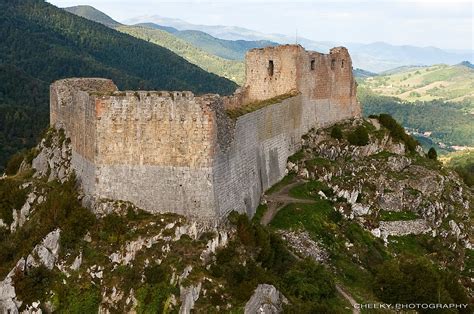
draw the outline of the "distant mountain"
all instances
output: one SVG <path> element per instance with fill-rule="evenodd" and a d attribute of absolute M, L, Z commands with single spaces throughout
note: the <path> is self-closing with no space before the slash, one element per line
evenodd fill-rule
<path fill-rule="evenodd" d="M 214 37 L 202 31 L 194 30 L 185 30 L 181 31 L 176 29 L 176 28 L 158 25 L 153 23 L 145 23 L 136 25 L 163 30 L 168 32 L 179 38 L 180 38 L 209 53 L 226 59 L 235 60 L 243 60 L 247 51 L 254 48 L 261 48 L 269 46 L 275 46 L 279 44 L 266 40 L 253 41 L 243 40 L 227 40 Z"/>
<path fill-rule="evenodd" d="M 85 18 L 102 24 L 113 28 L 122 25 L 122 24 L 116 21 L 109 16 L 91 6 L 87 5 L 78 5 L 80 6 L 67 7 L 63 9 L 74 14 Z"/>
<path fill-rule="evenodd" d="M 472 62 L 466 61 L 461 62 L 459 65 L 462 66 L 464 66 L 469 68 L 474 69 L 474 64 L 470 63 Z"/>
<path fill-rule="evenodd" d="M 168 32 L 169 33 L 174 34 L 179 32 L 180 31 L 175 28 L 166 26 L 159 25 L 154 23 L 139 23 L 132 26 L 138 26 L 147 28 L 156 29 Z"/>
<path fill-rule="evenodd" d="M 196 93 L 212 93 L 231 94 L 237 86 L 234 82 L 207 72 L 185 60 L 169 50 L 122 33 L 105 26 L 71 14 L 41 0 L 12 0 L 0 2 L 0 76 L 0 162 L 2 166 L 12 151 L 31 145 L 30 137 L 39 136 L 39 130 L 35 128 L 32 136 L 33 124 L 24 123 L 26 114 L 41 128 L 46 128 L 48 119 L 48 86 L 52 81 L 67 77 L 103 77 L 113 79 L 121 89 L 191 90 Z M 1 129 L 6 125 L 16 125 L 14 129 Z"/>
<path fill-rule="evenodd" d="M 380 75 L 390 75 L 400 73 L 407 72 L 415 70 L 415 71 L 421 69 L 425 68 L 427 66 L 423 66 L 417 65 L 419 66 L 410 65 L 406 65 L 408 66 L 402 66 L 391 69 L 377 73 Z"/>
<path fill-rule="evenodd" d="M 353 71 L 354 76 L 357 78 L 361 78 L 361 79 L 374 76 L 377 76 L 377 74 L 369 71 L 364 70 L 359 68 L 355 68 Z"/>
<path fill-rule="evenodd" d="M 367 88 L 378 94 L 388 96 L 394 96 L 403 100 L 410 101 L 427 101 L 439 99 L 457 102 L 468 101 L 474 102 L 474 70 L 469 62 L 464 62 L 460 64 L 451 66 L 445 65 L 437 65 L 426 67 L 418 67 L 414 66 L 400 67 L 389 71 L 383 72 L 379 75 L 375 77 L 370 77 L 359 83 L 362 88 Z"/>
<path fill-rule="evenodd" d="M 465 60 L 474 62 L 474 51 L 468 51 L 444 50 L 433 47 L 418 47 L 406 45 L 402 46 L 393 45 L 382 42 L 377 42 L 368 44 L 321 41 L 316 41 L 301 37 L 298 37 L 297 42 L 309 49 L 323 52 L 327 52 L 331 47 L 342 45 L 348 47 L 355 67 L 362 68 L 372 72 L 380 72 L 409 64 L 414 65 L 430 65 L 442 63 L 453 65 Z M 230 40 L 239 40 L 239 39 L 256 41 L 261 40 L 269 40 L 280 44 L 295 43 L 296 39 L 294 36 L 290 36 L 279 34 L 267 34 L 245 28 L 232 26 L 210 25 L 198 25 L 189 23 L 182 20 L 166 18 L 158 16 L 141 16 L 124 21 L 128 24 L 142 23 L 146 22 L 174 28 L 178 30 L 195 30 L 204 32 L 218 38 Z"/>
<path fill-rule="evenodd" d="M 277 43 L 266 40 L 253 41 L 241 40 L 227 40 L 214 37 L 205 32 L 193 30 L 187 30 L 181 31 L 173 27 L 160 25 L 150 22 L 148 23 L 140 23 L 132 26 L 137 26 L 164 31 L 169 33 L 195 46 L 210 54 L 223 58 L 231 60 L 243 60 L 247 51 L 253 48 L 259 48 L 278 45 Z M 112 28 L 117 28 L 123 25 L 113 19 L 104 13 L 90 6 L 74 6 L 76 7 L 63 8 L 67 11 L 93 21 L 103 24 Z M 164 47 L 176 52 L 176 49 L 164 45 Z M 198 65 L 203 68 L 203 64 L 189 61 Z M 155 41 L 156 44 L 160 45 L 160 41 Z M 168 37 L 167 42 L 171 42 Z M 216 73 L 214 70 L 210 72 Z"/>
<path fill-rule="evenodd" d="M 355 64 L 365 63 L 365 66 L 359 65 L 362 68 L 378 72 L 389 69 L 388 67 L 393 68 L 405 65 L 430 65 L 442 63 L 452 65 L 456 64 L 463 60 L 473 60 L 473 54 L 465 53 L 454 53 L 445 51 L 435 47 L 418 47 L 406 45 L 402 46 L 397 46 L 381 42 L 367 44 L 355 44 L 351 43 L 345 44 L 354 57 Z"/>
<path fill-rule="evenodd" d="M 245 70 L 243 61 L 230 60 L 219 57 L 194 46 L 188 42 L 177 37 L 171 34 L 166 31 L 137 26 L 121 26 L 116 28 L 117 30 L 169 49 L 183 58 L 207 71 L 229 79 L 241 85 L 244 83 L 245 77 Z"/>

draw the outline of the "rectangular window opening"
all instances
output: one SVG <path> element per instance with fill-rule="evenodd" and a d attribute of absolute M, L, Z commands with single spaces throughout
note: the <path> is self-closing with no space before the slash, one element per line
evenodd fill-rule
<path fill-rule="evenodd" d="M 333 59 L 331 61 L 331 69 L 334 70 L 335 68 L 336 61 L 337 60 Z"/>
<path fill-rule="evenodd" d="M 269 60 L 268 69 L 268 74 L 269 76 L 273 76 L 274 72 L 274 64 L 273 60 Z"/>
<path fill-rule="evenodd" d="M 311 70 L 315 70 L 315 60 L 311 60 L 310 67 Z"/>

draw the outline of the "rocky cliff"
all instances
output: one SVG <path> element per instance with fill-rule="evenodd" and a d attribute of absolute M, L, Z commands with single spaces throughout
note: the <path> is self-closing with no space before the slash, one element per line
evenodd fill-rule
<path fill-rule="evenodd" d="M 455 174 L 445 169 L 435 160 L 428 159 L 421 150 L 397 136 L 376 118 L 350 120 L 326 129 L 312 130 L 301 139 L 302 150 L 289 158 L 286 177 L 266 192 L 253 220 L 233 212 L 219 228 L 204 228 L 176 214 L 149 214 L 128 202 L 104 200 L 91 211 L 83 207 L 84 195 L 76 186 L 74 173 L 70 167 L 71 154 L 70 143 L 63 132 L 51 130 L 23 164 L 18 174 L 0 178 L 0 312 L 23 313 L 65 312 L 110 313 L 120 312 L 213 313 L 229 312 L 262 313 L 295 312 L 299 313 L 350 312 L 355 302 L 412 302 L 410 296 L 423 302 L 458 303 L 467 305 L 457 311 L 469 313 L 473 294 L 471 277 L 474 259 L 472 247 L 472 193 Z M 431 284 L 436 284 L 440 299 L 433 300 Z M 418 289 L 402 295 L 399 291 L 409 291 L 413 285 Z"/>

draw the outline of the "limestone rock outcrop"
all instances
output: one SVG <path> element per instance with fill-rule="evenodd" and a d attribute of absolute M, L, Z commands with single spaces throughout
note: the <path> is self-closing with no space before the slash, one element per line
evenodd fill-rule
<path fill-rule="evenodd" d="M 283 304 L 288 304 L 288 301 L 273 285 L 263 284 L 258 285 L 253 294 L 245 306 L 244 313 L 247 314 L 270 314 L 283 313 Z"/>

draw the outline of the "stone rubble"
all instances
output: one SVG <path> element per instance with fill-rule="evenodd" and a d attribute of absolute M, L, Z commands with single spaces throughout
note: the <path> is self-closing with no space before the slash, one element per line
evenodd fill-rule
<path fill-rule="evenodd" d="M 308 232 L 294 231 L 279 231 L 279 233 L 283 239 L 287 241 L 290 247 L 299 255 L 305 257 L 309 257 L 316 261 L 321 262 L 325 262 L 328 258 L 328 253 L 323 249 L 321 245 L 312 240 Z"/>

